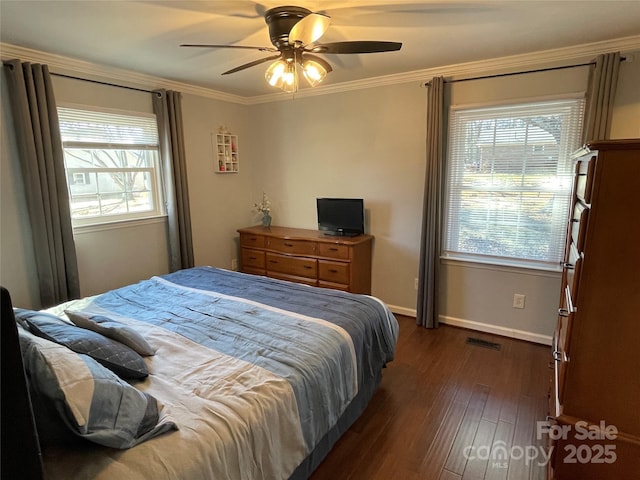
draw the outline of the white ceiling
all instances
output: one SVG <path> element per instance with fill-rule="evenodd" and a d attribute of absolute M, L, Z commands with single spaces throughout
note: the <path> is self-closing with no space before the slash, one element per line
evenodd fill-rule
<path fill-rule="evenodd" d="M 106 0 L 72 1 L 0 0 L 0 42 L 198 86 L 245 97 L 273 93 L 263 78 L 267 63 L 227 76 L 220 76 L 224 71 L 271 54 L 257 51 L 230 49 L 199 49 L 178 47 L 182 43 L 207 43 L 241 45 L 271 46 L 263 14 L 268 8 L 292 4 L 331 16 L 332 24 L 319 43 L 354 40 L 381 40 L 403 42 L 401 51 L 358 55 L 324 55 L 334 68 L 324 82 L 329 85 L 450 65 L 604 41 L 640 34 L 640 0 L 614 1 L 539 1 L 362 0 L 352 1 L 262 0 L 158 1 Z"/>

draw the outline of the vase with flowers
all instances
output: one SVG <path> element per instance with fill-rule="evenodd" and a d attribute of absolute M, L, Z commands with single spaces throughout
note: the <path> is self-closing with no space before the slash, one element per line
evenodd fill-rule
<path fill-rule="evenodd" d="M 258 213 L 262 213 L 262 226 L 266 228 L 270 226 L 272 218 L 270 215 L 271 204 L 267 194 L 263 192 L 262 197 L 262 201 L 259 203 L 254 203 L 254 207 Z"/>

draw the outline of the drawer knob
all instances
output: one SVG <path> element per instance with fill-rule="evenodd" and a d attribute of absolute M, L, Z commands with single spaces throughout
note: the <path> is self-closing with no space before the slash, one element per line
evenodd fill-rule
<path fill-rule="evenodd" d="M 288 243 L 286 242 L 285 241 L 284 246 L 288 247 L 292 247 L 295 246 L 291 243 Z"/>
<path fill-rule="evenodd" d="M 334 247 L 332 247 L 328 250 L 333 251 L 338 251 L 338 248 Z"/>
<path fill-rule="evenodd" d="M 574 265 L 570 263 L 566 262 L 561 262 L 561 264 L 562 268 L 567 269 L 569 270 L 574 269 Z"/>
<path fill-rule="evenodd" d="M 248 258 L 251 260 L 255 260 L 258 258 L 254 256 L 252 256 Z"/>
<path fill-rule="evenodd" d="M 335 269 L 329 269 L 329 272 L 332 273 L 337 273 L 339 272 Z"/>
<path fill-rule="evenodd" d="M 302 266 L 306 269 L 312 269 L 312 267 L 308 265 L 307 265 Z"/>
<path fill-rule="evenodd" d="M 562 317 L 568 317 L 570 312 L 569 311 L 568 309 L 563 308 L 559 308 L 558 311 L 558 315 Z"/>
<path fill-rule="evenodd" d="M 269 260 L 269 262 L 273 264 L 277 264 L 279 262 L 276 260 Z"/>

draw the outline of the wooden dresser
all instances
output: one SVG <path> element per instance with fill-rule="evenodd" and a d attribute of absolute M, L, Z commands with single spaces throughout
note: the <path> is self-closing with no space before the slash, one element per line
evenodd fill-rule
<path fill-rule="evenodd" d="M 322 287 L 342 290 L 354 293 L 371 294 L 371 269 L 373 236 L 367 235 L 360 235 L 356 237 L 334 237 L 325 235 L 319 231 L 272 226 L 270 227 L 255 226 L 240 229 L 241 272 L 255 274 Z"/>
<path fill-rule="evenodd" d="M 550 478 L 565 480 L 625 480 L 640 479 L 640 140 L 594 141 L 575 154 L 575 173 L 571 213 L 569 221 L 557 328 L 554 337 L 553 357 L 554 371 L 550 400 L 550 416 L 554 418 L 549 435 L 553 451 L 548 473 Z"/>

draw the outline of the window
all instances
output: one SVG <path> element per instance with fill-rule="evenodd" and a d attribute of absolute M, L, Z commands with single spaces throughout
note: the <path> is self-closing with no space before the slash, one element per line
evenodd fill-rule
<path fill-rule="evenodd" d="M 443 256 L 445 257 L 550 269 L 557 269 L 563 253 L 572 177 L 570 153 L 579 146 L 584 104 L 583 99 L 567 99 L 514 105 L 477 108 L 451 108 L 449 130 L 447 189 Z"/>
<path fill-rule="evenodd" d="M 123 220 L 145 218 L 163 214 L 159 178 L 159 152 L 157 127 L 155 115 L 127 114 L 59 107 L 58 112 L 64 151 L 64 160 L 69 189 L 71 214 L 74 225 L 95 224 Z"/>
<path fill-rule="evenodd" d="M 71 185 L 84 185 L 90 183 L 90 174 L 88 173 L 71 173 L 71 171 L 68 175 L 68 184 Z"/>

